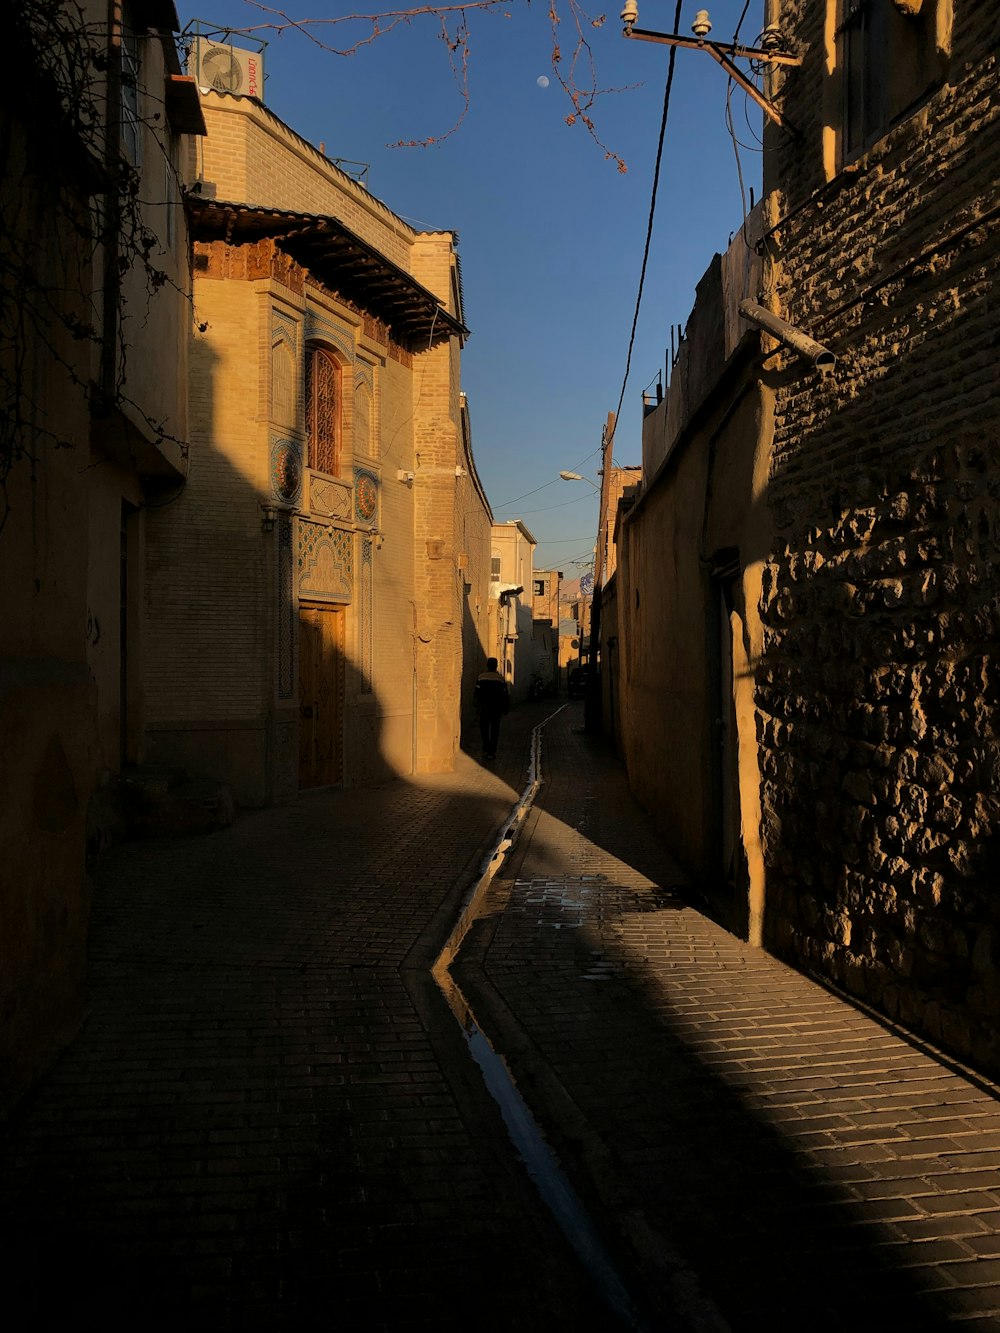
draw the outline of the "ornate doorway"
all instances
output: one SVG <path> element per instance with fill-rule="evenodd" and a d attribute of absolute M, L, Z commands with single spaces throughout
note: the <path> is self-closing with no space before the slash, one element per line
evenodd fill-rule
<path fill-rule="evenodd" d="M 299 612 L 299 788 L 311 788 L 336 784 L 342 781 L 343 757 L 344 655 L 345 614 L 343 608 L 317 605 L 301 605 Z"/>

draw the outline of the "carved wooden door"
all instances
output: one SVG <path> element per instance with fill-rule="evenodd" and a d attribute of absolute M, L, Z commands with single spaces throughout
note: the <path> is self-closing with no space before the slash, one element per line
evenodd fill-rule
<path fill-rule="evenodd" d="M 300 606 L 299 619 L 299 695 L 300 713 L 299 736 L 299 787 L 308 788 L 337 784 L 342 780 L 342 743 L 344 700 L 344 612 L 340 607 Z"/>

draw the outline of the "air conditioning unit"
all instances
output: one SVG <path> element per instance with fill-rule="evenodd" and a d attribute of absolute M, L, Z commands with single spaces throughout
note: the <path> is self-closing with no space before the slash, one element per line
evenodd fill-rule
<path fill-rule="evenodd" d="M 197 37 L 192 54 L 196 82 L 203 92 L 213 91 L 253 97 L 262 101 L 264 86 L 264 66 L 263 53 L 235 47 L 209 38 Z"/>

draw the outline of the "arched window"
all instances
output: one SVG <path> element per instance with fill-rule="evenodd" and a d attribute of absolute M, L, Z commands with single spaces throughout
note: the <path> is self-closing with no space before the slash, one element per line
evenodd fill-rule
<path fill-rule="evenodd" d="M 309 467 L 331 475 L 339 475 L 341 460 L 341 429 L 342 403 L 340 367 L 331 355 L 320 346 L 308 346 L 306 360 L 306 430 Z"/>
<path fill-rule="evenodd" d="M 271 415 L 272 421 L 287 427 L 295 425 L 297 408 L 296 393 L 296 371 L 294 354 L 286 339 L 280 336 L 275 338 L 272 347 L 271 396 L 272 400 Z"/>

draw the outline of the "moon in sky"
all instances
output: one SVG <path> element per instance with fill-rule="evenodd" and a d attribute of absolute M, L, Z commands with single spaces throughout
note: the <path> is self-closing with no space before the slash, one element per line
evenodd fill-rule
<path fill-rule="evenodd" d="M 549 80 L 547 76 L 543 75 L 537 78 L 536 83 L 539 88 L 547 88 L 549 85 Z"/>

